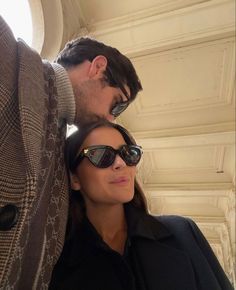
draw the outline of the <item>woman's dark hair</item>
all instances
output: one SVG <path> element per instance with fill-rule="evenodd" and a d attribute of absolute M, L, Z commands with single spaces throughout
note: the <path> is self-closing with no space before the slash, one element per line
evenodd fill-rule
<path fill-rule="evenodd" d="M 69 136 L 66 141 L 66 147 L 65 155 L 68 172 L 68 175 L 70 171 L 73 175 L 75 173 L 76 169 L 74 161 L 83 143 L 88 135 L 95 129 L 101 127 L 106 127 L 113 128 L 119 131 L 128 145 L 136 145 L 135 140 L 125 128 L 117 124 L 109 122 L 106 119 L 99 118 L 94 121 L 84 124 L 80 129 Z M 85 206 L 83 198 L 81 192 L 70 189 L 70 202 L 69 211 L 68 230 L 67 234 L 69 234 L 78 228 L 85 215 Z M 137 180 L 135 178 L 135 190 L 133 199 L 129 203 L 145 212 L 148 212 L 147 207 L 146 199 L 143 191 Z"/>
<path fill-rule="evenodd" d="M 95 57 L 99 55 L 105 56 L 108 62 L 107 68 L 104 74 L 105 81 L 112 87 L 119 87 L 122 91 L 127 97 L 127 93 L 124 87 L 124 83 L 129 87 L 130 91 L 130 101 L 133 101 L 140 90 L 142 90 L 142 86 L 134 67 L 130 60 L 122 54 L 115 48 L 108 46 L 103 43 L 91 38 L 87 37 L 82 37 L 71 41 L 67 43 L 65 47 L 58 55 L 55 61 L 56 62 L 62 65 L 65 69 L 69 69 L 77 65 L 82 63 L 86 60 L 92 62 Z"/>

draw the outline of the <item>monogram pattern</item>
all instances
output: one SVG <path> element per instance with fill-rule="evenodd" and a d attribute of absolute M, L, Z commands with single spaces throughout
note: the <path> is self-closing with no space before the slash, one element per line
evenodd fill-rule
<path fill-rule="evenodd" d="M 66 124 L 59 124 L 57 104 L 58 106 L 58 98 L 54 72 L 50 64 L 46 62 L 42 63 L 40 57 L 22 42 L 17 43 L 3 19 L 0 17 L 0 106 L 0 207 L 10 203 L 14 204 L 18 207 L 20 214 L 17 223 L 10 231 L 0 231 L 0 290 L 18 290 L 47 289 L 53 267 L 59 257 L 64 241 L 68 203 L 67 177 L 64 162 L 64 144 Z"/>

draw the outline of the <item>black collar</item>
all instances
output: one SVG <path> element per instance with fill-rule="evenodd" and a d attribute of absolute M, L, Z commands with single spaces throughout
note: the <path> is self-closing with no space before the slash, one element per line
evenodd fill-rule
<path fill-rule="evenodd" d="M 112 251 L 106 244 L 98 233 L 95 228 L 86 217 L 81 225 L 80 229 L 74 232 L 70 239 L 66 241 L 64 246 L 63 251 L 61 258 L 67 265 L 72 266 L 81 262 L 92 252 L 90 251 L 95 251 L 98 249 L 102 249 L 106 251 Z M 128 236 L 129 240 L 138 238 L 139 237 L 147 239 L 155 240 L 159 240 L 167 238 L 172 235 L 169 231 L 164 224 L 154 217 L 146 213 L 142 210 L 135 207 L 131 204 L 125 204 L 125 213 L 127 222 L 128 230 Z"/>
<path fill-rule="evenodd" d="M 159 221 L 154 217 L 146 213 L 142 210 L 135 207 L 131 204 L 130 203 L 125 205 L 125 212 L 128 228 L 128 236 L 131 238 L 137 237 L 141 237 L 154 240 L 158 240 L 171 236 L 171 234 L 167 228 Z"/>

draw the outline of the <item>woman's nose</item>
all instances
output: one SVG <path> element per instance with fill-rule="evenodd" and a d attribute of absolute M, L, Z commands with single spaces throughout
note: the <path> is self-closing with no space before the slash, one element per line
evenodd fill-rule
<path fill-rule="evenodd" d="M 116 170 L 124 167 L 127 166 L 124 160 L 117 154 L 114 162 L 112 166 L 114 170 L 115 168 Z"/>

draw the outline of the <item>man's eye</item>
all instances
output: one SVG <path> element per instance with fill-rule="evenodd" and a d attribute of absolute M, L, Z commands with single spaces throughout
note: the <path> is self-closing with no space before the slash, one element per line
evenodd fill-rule
<path fill-rule="evenodd" d="M 113 103 L 112 107 L 116 107 L 121 101 L 121 97 L 118 98 L 116 97 L 113 102 Z"/>

